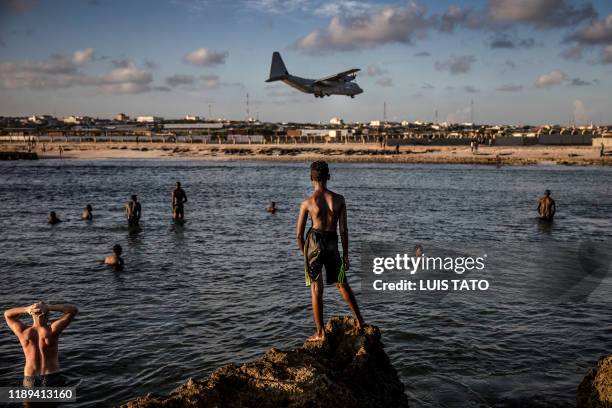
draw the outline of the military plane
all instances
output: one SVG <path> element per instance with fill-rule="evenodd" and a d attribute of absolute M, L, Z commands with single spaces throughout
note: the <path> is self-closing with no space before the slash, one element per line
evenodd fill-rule
<path fill-rule="evenodd" d="M 304 93 L 310 93 L 317 97 L 323 98 L 324 96 L 337 95 L 345 95 L 354 98 L 354 96 L 362 93 L 363 91 L 354 81 L 357 73 L 361 69 L 352 69 L 319 79 L 307 79 L 292 75 L 288 72 L 281 57 L 279 52 L 273 52 L 269 79 L 265 82 L 281 81 Z"/>

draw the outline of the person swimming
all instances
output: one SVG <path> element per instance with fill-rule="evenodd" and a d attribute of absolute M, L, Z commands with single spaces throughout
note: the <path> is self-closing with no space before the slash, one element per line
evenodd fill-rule
<path fill-rule="evenodd" d="M 82 214 L 82 220 L 91 220 L 93 219 L 93 215 L 92 210 L 93 212 L 92 206 L 89 204 L 88 204 Z"/>
<path fill-rule="evenodd" d="M 112 266 L 118 269 L 122 269 L 124 265 L 124 261 L 121 257 L 122 253 L 122 249 L 121 245 L 117 244 L 115 244 L 112 249 L 113 253 L 113 254 L 106 257 L 104 261 L 106 265 Z"/>
<path fill-rule="evenodd" d="M 181 183 L 177 181 L 176 186 L 172 194 L 173 219 L 179 221 L 184 221 L 184 205 L 187 201 L 187 197 L 185 191 L 181 187 Z"/>
<path fill-rule="evenodd" d="M 271 201 L 269 206 L 266 209 L 267 212 L 270 213 L 274 214 L 277 210 L 276 204 L 275 201 Z"/>
<path fill-rule="evenodd" d="M 353 293 L 346 279 L 346 271 L 350 268 L 349 257 L 347 215 L 345 200 L 343 196 L 327 189 L 327 182 L 330 178 L 328 164 L 323 161 L 315 161 L 310 168 L 310 177 L 315 192 L 302 202 L 297 222 L 297 244 L 304 257 L 304 264 L 306 285 L 310 286 L 313 315 L 316 327 L 316 333 L 307 341 L 318 341 L 326 339 L 323 324 L 323 284 L 322 271 L 324 266 L 327 284 L 335 284 L 342 296 L 349 306 L 358 322 L 360 328 L 364 327 L 364 321 Z M 339 254 L 337 228 L 339 228 L 343 254 Z M 305 227 L 309 216 L 312 222 L 312 226 L 304 236 Z"/>
<path fill-rule="evenodd" d="M 49 213 L 48 220 L 48 224 L 54 225 L 59 223 L 62 222 L 57 216 L 54 210 Z"/>
<path fill-rule="evenodd" d="M 544 196 L 539 199 L 537 208 L 540 219 L 548 221 L 552 221 L 554 216 L 556 212 L 556 205 L 554 200 L 550 196 L 551 192 L 547 189 Z"/>
<path fill-rule="evenodd" d="M 65 385 L 65 380 L 60 371 L 58 344 L 60 336 L 72 321 L 78 312 L 77 306 L 67 304 L 47 304 L 41 301 L 30 306 L 12 308 L 5 311 L 4 315 L 7 325 L 17 337 L 22 347 L 25 358 L 23 387 L 27 388 L 40 387 L 60 387 Z M 32 325 L 29 327 L 19 320 L 19 315 L 28 314 L 32 317 Z M 61 312 L 62 316 L 49 324 L 49 312 Z"/>
<path fill-rule="evenodd" d="M 126 213 L 129 227 L 139 227 L 139 221 L 141 217 L 141 204 L 137 200 L 137 195 L 132 195 L 130 201 L 126 205 Z"/>

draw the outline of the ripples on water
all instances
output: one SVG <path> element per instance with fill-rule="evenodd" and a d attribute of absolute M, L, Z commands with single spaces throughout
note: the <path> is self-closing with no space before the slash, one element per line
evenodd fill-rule
<path fill-rule="evenodd" d="M 294 243 L 294 225 L 299 203 L 310 192 L 307 163 L 240 163 L 173 161 L 45 161 L 0 164 L 1 229 L 0 308 L 31 304 L 38 299 L 77 304 L 81 313 L 61 338 L 61 363 L 69 378 L 78 385 L 79 406 L 112 405 L 149 392 L 169 392 L 189 377 L 204 377 L 223 364 L 249 360 L 271 347 L 297 347 L 313 330 L 308 289 L 304 287 L 302 262 Z M 606 297 L 598 297 L 586 303 L 564 304 L 494 301 L 481 297 L 478 302 L 457 296 L 438 302 L 381 300 L 361 305 L 367 321 L 380 326 L 389 355 L 406 386 L 412 406 L 573 406 L 577 384 L 599 356 L 610 353 L 612 319 Z M 333 164 L 330 187 L 347 196 L 353 263 L 357 268 L 359 241 L 428 240 L 462 242 L 486 242 L 511 248 L 513 242 L 605 240 L 612 237 L 612 170 L 600 168 L 535 167 L 496 167 L 424 165 Z M 24 357 L 16 339 L 4 324 L 0 336 L 0 385 L 20 384 Z M 545 188 L 551 189 L 558 204 L 558 215 L 551 229 L 539 228 L 534 216 L 536 200 Z M 128 233 L 122 207 L 131 193 L 137 193 L 143 205 L 143 229 L 138 235 Z M 185 226 L 171 223 L 170 194 L 176 179 L 181 181 L 188 195 Z M 123 246 L 126 269 L 119 274 L 98 263 L 116 242 Z M 334 287 L 326 289 L 326 316 L 349 312 Z M 85 204 L 92 203 L 95 217 L 91 224 L 78 219 Z M 57 226 L 46 225 L 46 215 L 52 209 L 65 221 Z M 270 200 L 277 201 L 280 211 L 272 216 L 263 211 Z"/>

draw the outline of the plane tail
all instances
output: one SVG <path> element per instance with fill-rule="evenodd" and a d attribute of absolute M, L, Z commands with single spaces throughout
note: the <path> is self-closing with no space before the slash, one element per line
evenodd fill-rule
<path fill-rule="evenodd" d="M 274 52 L 272 56 L 271 68 L 269 78 L 266 82 L 271 82 L 280 80 L 287 79 L 289 74 L 287 70 L 281 57 L 279 52 Z"/>

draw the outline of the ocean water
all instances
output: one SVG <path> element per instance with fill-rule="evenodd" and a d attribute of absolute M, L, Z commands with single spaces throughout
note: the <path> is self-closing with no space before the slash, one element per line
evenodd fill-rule
<path fill-rule="evenodd" d="M 304 286 L 303 263 L 295 243 L 295 221 L 300 201 L 311 191 L 307 163 L 172 161 L 53 161 L 0 163 L 0 231 L 0 308 L 28 305 L 40 299 L 53 303 L 72 302 L 81 310 L 60 340 L 60 363 L 71 383 L 77 385 L 78 406 L 114 405 L 150 392 L 167 393 L 190 377 L 205 377 L 223 364 L 249 361 L 271 347 L 286 348 L 298 346 L 314 331 L 308 289 Z M 499 296 L 480 294 L 429 301 L 425 297 L 367 296 L 360 289 L 359 244 L 367 241 L 461 243 L 517 254 L 542 242 L 576 247 L 589 240 L 605 247 L 612 237 L 612 168 L 496 167 L 451 165 L 331 164 L 330 188 L 345 195 L 347 200 L 353 269 L 348 274 L 367 322 L 380 326 L 386 349 L 404 384 L 412 406 L 437 407 L 537 406 L 546 407 L 574 406 L 576 387 L 599 357 L 612 352 L 612 319 L 606 278 L 583 302 L 528 301 L 508 280 L 491 276 Z M 20 385 L 24 359 L 17 340 L 4 323 L 0 327 L 0 386 Z M 545 228 L 535 220 L 536 201 L 546 187 L 551 189 L 559 210 L 554 224 Z M 170 193 L 178 179 L 188 194 L 185 225 L 175 225 L 171 219 Z M 131 193 L 138 193 L 143 209 L 142 231 L 128 232 L 123 206 Z M 350 312 L 333 286 L 325 290 L 325 318 Z M 116 242 L 123 246 L 126 265 L 121 273 L 100 264 Z M 528 282 L 539 269 L 521 267 L 526 260 L 514 255 L 513 279 Z M 80 213 L 87 203 L 94 205 L 94 221 L 80 221 Z M 50 227 L 45 220 L 51 209 L 65 222 Z M 264 211 L 270 200 L 276 201 L 280 211 L 272 215 Z M 555 262 L 552 273 L 567 274 L 562 262 Z"/>

